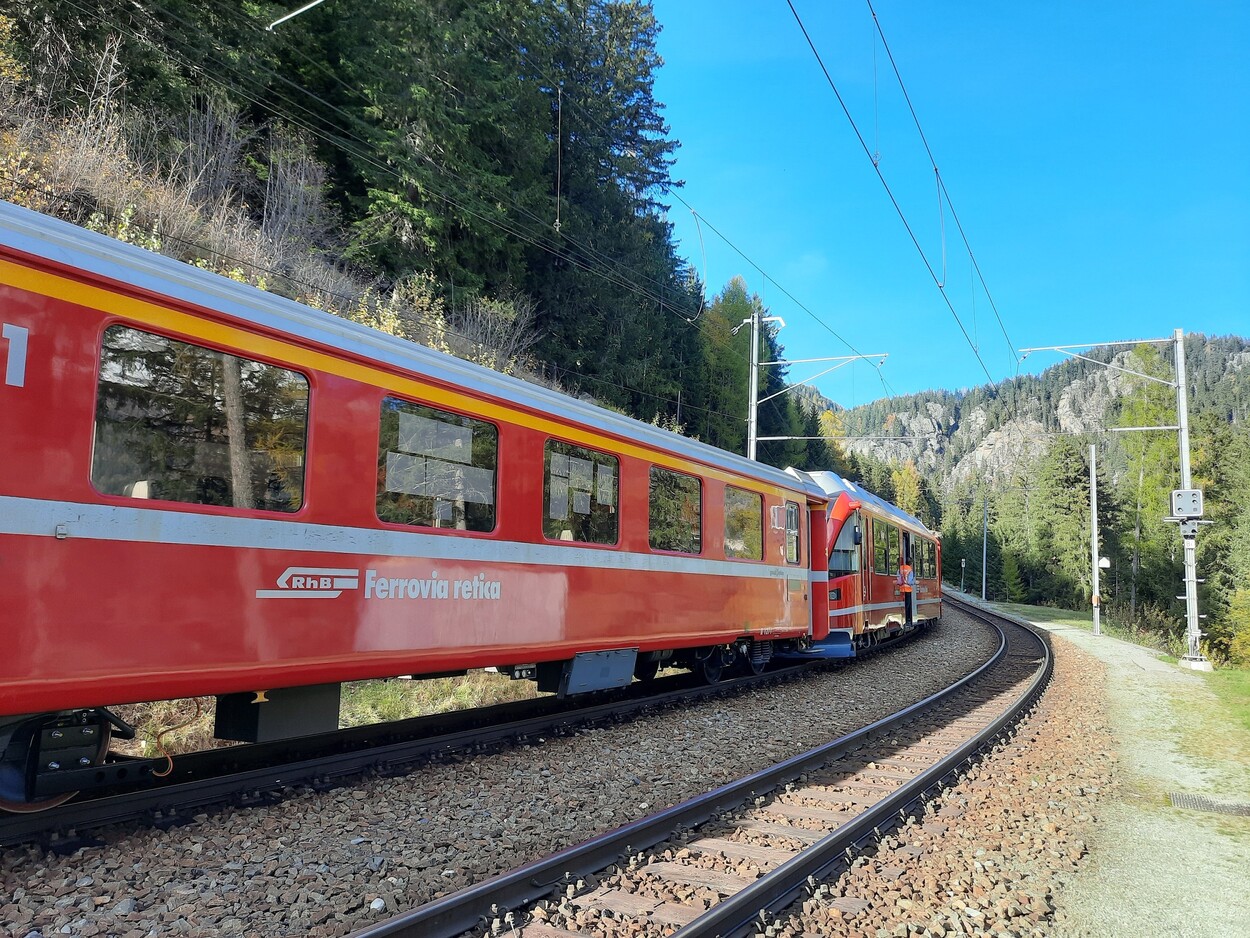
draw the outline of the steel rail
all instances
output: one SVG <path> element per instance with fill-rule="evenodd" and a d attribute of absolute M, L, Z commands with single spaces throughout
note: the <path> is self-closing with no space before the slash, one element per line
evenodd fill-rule
<path fill-rule="evenodd" d="M 490 909 L 514 909 L 542 898 L 556 886 L 599 871 L 624 856 L 663 842 L 678 831 L 694 827 L 756 796 L 775 789 L 809 771 L 815 769 L 950 698 L 997 667 L 1008 654 L 1008 641 L 1001 627 L 990 623 L 999 633 L 999 645 L 990 659 L 949 687 L 858 730 L 734 782 L 504 874 L 466 888 L 392 918 L 351 932 L 350 938 L 381 938 L 398 935 L 407 938 L 452 938 L 479 925 Z M 702 917 L 676 933 L 684 936 L 720 934 L 721 925 L 701 926 Z M 747 924 L 753 923 L 767 903 L 758 902 L 759 890 L 745 903 L 752 906 Z M 911 793 L 896 806 L 893 799 L 883 817 L 895 814 L 903 805 L 920 797 Z M 783 865 L 798 870 L 801 855 Z M 855 841 L 865 835 L 857 820 Z M 739 918 L 737 904 L 734 913 L 722 912 L 729 919 Z M 731 903 L 732 899 L 713 907 L 707 915 Z M 810 874 L 804 872 L 798 881 L 801 888 Z M 882 821 L 867 825 L 867 834 Z"/>
<path fill-rule="evenodd" d="M 826 878 L 835 867 L 849 857 L 855 847 L 912 810 L 922 801 L 926 792 L 938 786 L 995 740 L 1031 708 L 1044 691 L 1053 673 L 1053 655 L 1048 642 L 1031 628 L 1012 622 L 1036 641 L 1042 652 L 1042 662 L 1030 684 L 1011 705 L 984 729 L 953 752 L 854 819 L 752 883 L 748 887 L 714 906 L 703 915 L 677 931 L 672 938 L 734 938 L 755 932 L 763 917 L 782 911 L 805 893 L 810 880 Z M 987 622 L 993 614 L 956 601 L 961 611 Z"/>

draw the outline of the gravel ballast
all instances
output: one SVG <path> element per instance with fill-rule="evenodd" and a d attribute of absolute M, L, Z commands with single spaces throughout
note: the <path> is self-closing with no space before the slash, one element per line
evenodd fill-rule
<path fill-rule="evenodd" d="M 940 625 L 897 648 L 839 669 L 751 694 L 700 704 L 629 723 L 423 769 L 401 779 L 375 779 L 325 794 L 302 793 L 270 807 L 221 811 L 174 830 L 105 833 L 105 844 L 62 857 L 32 849 L 6 851 L 0 858 L 0 920 L 5 935 L 105 935 L 132 938 L 149 935 L 338 935 L 632 821 L 845 734 L 935 692 L 988 657 L 997 645 L 986 629 L 949 610 Z"/>

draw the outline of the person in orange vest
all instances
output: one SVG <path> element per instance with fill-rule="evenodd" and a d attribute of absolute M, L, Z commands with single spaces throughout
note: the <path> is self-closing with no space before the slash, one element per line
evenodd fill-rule
<path fill-rule="evenodd" d="M 899 589 L 903 596 L 905 612 L 905 621 L 910 625 L 913 621 L 913 613 L 912 600 L 915 584 L 915 577 L 913 568 L 905 558 L 899 568 L 897 582 Z"/>

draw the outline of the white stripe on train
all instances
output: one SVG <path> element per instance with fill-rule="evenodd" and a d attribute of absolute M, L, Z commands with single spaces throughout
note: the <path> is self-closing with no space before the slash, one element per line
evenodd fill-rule
<path fill-rule="evenodd" d="M 0 496 L 0 535 L 42 536 L 52 538 L 81 538 L 103 541 L 258 549 L 291 552 L 574 567 L 634 571 L 649 571 L 747 578 L 809 580 L 804 567 L 640 553 L 554 544 L 539 544 L 474 537 L 328 525 L 166 510 L 146 507 L 138 508 Z"/>

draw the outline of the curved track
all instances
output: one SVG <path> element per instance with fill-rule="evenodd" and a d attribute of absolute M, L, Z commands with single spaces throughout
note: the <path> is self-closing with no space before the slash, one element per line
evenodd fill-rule
<path fill-rule="evenodd" d="M 1044 691 L 1053 665 L 1046 639 L 1018 624 L 949 599 L 955 607 L 995 628 L 1001 636 L 999 650 L 987 663 L 942 692 L 849 735 L 743 779 L 522 868 L 354 933 L 353 938 L 392 936 L 453 936 L 484 927 L 491 933 L 511 927 L 529 938 L 576 935 L 675 934 L 685 938 L 744 935 L 849 863 L 858 847 L 872 841 L 899 819 L 919 810 L 934 791 L 1011 729 Z M 595 888 L 579 890 L 580 877 L 599 874 Z M 554 893 L 558 897 L 533 908 L 532 903 Z"/>

